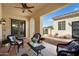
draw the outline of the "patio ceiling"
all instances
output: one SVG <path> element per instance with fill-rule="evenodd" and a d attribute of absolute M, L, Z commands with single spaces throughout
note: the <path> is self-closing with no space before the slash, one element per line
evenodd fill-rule
<path fill-rule="evenodd" d="M 42 15 L 57 9 L 63 7 L 65 5 L 69 5 L 66 3 L 27 3 L 28 6 L 34 6 L 36 8 L 31 9 L 33 13 L 28 12 L 27 10 L 23 13 L 22 14 L 22 9 L 14 8 L 16 5 L 18 7 L 22 5 L 18 3 L 5 3 L 3 4 L 2 5 L 2 9 L 3 15 L 10 15 L 8 14 L 14 15 L 23 16 L 24 17 L 29 16 L 38 15 L 36 14 Z"/>

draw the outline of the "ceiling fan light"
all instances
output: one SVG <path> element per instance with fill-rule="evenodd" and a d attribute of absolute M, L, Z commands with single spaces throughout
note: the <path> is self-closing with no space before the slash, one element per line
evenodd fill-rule
<path fill-rule="evenodd" d="M 22 10 L 22 13 L 24 13 L 24 10 Z"/>

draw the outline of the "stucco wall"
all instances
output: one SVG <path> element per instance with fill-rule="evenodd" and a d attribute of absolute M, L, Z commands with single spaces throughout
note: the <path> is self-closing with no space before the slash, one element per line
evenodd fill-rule
<path fill-rule="evenodd" d="M 2 41 L 2 24 L 0 24 L 0 41 Z M 0 20 L 2 17 L 2 7 L 0 3 Z"/>
<path fill-rule="evenodd" d="M 37 15 L 35 17 L 34 15 L 35 23 L 35 33 L 40 33 L 40 17 L 41 16 Z"/>
<path fill-rule="evenodd" d="M 32 37 L 34 35 L 35 31 L 35 22 L 34 18 L 31 18 L 30 21 L 30 37 Z"/>
<path fill-rule="evenodd" d="M 72 26 L 71 27 L 68 23 L 70 23 L 72 25 L 73 20 L 74 21 L 79 21 L 79 16 L 75 16 L 77 17 L 73 16 L 75 17 L 63 19 L 59 20 L 57 20 L 53 22 L 54 30 L 52 30 L 52 35 L 56 34 L 57 32 L 59 35 L 60 36 L 67 35 L 71 35 L 72 37 Z M 58 30 L 58 22 L 61 21 L 66 21 L 66 30 Z"/>
<path fill-rule="evenodd" d="M 2 5 L 0 3 L 0 18 L 2 15 Z"/>
<path fill-rule="evenodd" d="M 0 23 L 0 41 L 2 41 L 2 25 Z"/>

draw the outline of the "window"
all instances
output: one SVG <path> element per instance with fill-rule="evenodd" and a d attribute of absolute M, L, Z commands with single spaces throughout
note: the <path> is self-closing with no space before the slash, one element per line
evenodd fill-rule
<path fill-rule="evenodd" d="M 62 22 L 58 22 L 58 30 L 65 30 L 65 21 L 60 21 Z"/>

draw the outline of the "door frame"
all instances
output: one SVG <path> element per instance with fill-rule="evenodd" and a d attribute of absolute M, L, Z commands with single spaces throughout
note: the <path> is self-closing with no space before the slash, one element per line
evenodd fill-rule
<path fill-rule="evenodd" d="M 24 20 L 12 19 L 11 20 L 11 35 L 13 35 L 12 32 L 12 20 L 23 21 L 24 21 L 24 37 L 26 37 L 26 21 Z"/>
<path fill-rule="evenodd" d="M 73 25 L 75 22 L 79 22 L 79 21 L 73 21 L 72 24 L 72 38 L 77 38 L 75 39 L 79 38 L 79 37 L 75 37 L 73 34 Z"/>

